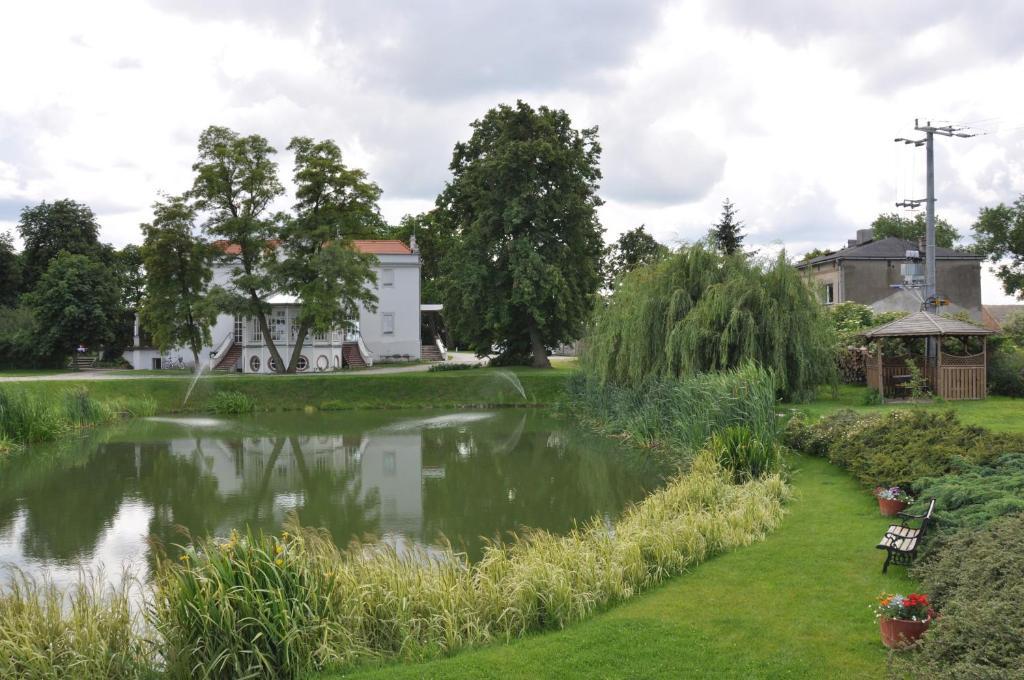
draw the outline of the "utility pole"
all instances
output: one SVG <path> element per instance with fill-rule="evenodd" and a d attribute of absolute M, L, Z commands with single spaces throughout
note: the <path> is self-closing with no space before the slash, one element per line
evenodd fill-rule
<path fill-rule="evenodd" d="M 915 130 L 926 133 L 924 139 L 914 140 L 903 138 L 897 138 L 893 141 L 912 145 L 916 147 L 925 146 L 926 156 L 926 197 L 922 199 L 914 199 L 897 202 L 896 207 L 917 208 L 923 203 L 926 208 L 925 294 L 924 299 L 925 311 L 935 312 L 937 305 L 936 248 L 935 219 L 934 140 L 936 134 L 949 137 L 969 138 L 977 135 L 962 132 L 964 128 L 951 126 L 932 126 L 930 121 L 924 125 L 919 125 L 919 120 L 915 118 Z"/>

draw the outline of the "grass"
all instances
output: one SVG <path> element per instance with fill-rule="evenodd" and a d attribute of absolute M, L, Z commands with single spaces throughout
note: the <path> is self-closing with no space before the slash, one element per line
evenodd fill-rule
<path fill-rule="evenodd" d="M 968 401 L 948 401 L 925 404 L 905 404 L 863 405 L 868 388 L 861 386 L 841 385 L 835 398 L 829 389 L 823 387 L 814 401 L 803 404 L 794 404 L 792 407 L 812 417 L 818 417 L 845 408 L 867 413 L 881 413 L 896 409 L 955 410 L 964 422 L 998 431 L 1024 433 L 1024 399 L 1017 399 L 999 396 L 991 396 L 984 400 Z"/>
<path fill-rule="evenodd" d="M 489 678 L 497 674 L 509 678 L 678 678 L 682 677 L 861 678 L 884 677 L 887 655 L 879 640 L 877 626 L 869 607 L 882 590 L 907 591 L 914 587 L 900 568 L 891 568 L 889 575 L 881 575 L 882 553 L 874 548 L 889 521 L 879 516 L 875 500 L 842 471 L 821 459 L 796 459 L 793 485 L 797 495 L 781 525 L 766 541 L 716 557 L 691 572 L 595 618 L 559 632 L 535 636 L 507 645 L 490 647 L 427 663 L 384 666 L 334 678 Z"/>
<path fill-rule="evenodd" d="M 54 399 L 71 386 L 85 385 L 92 396 L 101 401 L 119 399 L 127 403 L 142 398 L 153 400 L 157 413 L 210 411 L 219 392 L 232 391 L 254 399 L 256 410 L 299 410 L 328 403 L 331 410 L 370 408 L 453 408 L 471 406 L 494 406 L 549 405 L 563 400 L 565 383 L 571 371 L 562 367 L 547 370 L 523 368 L 443 372 L 418 372 L 362 375 L 356 373 L 275 376 L 269 375 L 206 375 L 199 380 L 188 403 L 183 406 L 182 401 L 192 378 L 192 374 L 183 374 L 179 377 L 150 377 L 110 380 L 53 380 L 16 383 L 17 387 L 45 399 Z M 525 401 L 509 380 L 509 375 L 520 381 L 526 393 Z"/>

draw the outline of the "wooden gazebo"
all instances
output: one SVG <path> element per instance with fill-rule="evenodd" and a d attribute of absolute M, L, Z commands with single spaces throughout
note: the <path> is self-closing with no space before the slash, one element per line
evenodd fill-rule
<path fill-rule="evenodd" d="M 913 362 L 926 380 L 929 393 L 950 400 L 984 399 L 986 395 L 987 338 L 993 331 L 970 323 L 922 311 L 869 330 L 863 333 L 869 344 L 865 365 L 867 385 L 877 389 L 884 399 L 894 399 L 909 396 L 907 388 L 911 380 L 909 362 Z M 922 339 L 926 348 L 930 337 L 935 347 L 931 357 L 927 351 L 918 355 L 883 356 L 883 347 L 885 338 L 896 338 L 905 340 Z M 943 339 L 956 338 L 960 340 L 961 353 L 948 353 L 943 346 Z M 970 338 L 980 338 L 980 352 L 968 352 Z"/>

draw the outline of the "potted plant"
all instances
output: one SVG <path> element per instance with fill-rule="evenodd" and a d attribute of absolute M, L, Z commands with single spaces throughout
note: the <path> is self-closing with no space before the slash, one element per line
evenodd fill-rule
<path fill-rule="evenodd" d="M 906 596 L 898 594 L 883 594 L 875 608 L 876 616 L 879 622 L 882 641 L 888 648 L 895 649 L 906 647 L 915 643 L 930 626 L 933 614 L 926 595 L 913 593 Z"/>
<path fill-rule="evenodd" d="M 911 504 L 914 500 L 906 491 L 897 486 L 888 488 L 880 487 L 875 489 L 875 495 L 878 500 L 880 512 L 882 516 L 890 517 L 895 516 Z"/>

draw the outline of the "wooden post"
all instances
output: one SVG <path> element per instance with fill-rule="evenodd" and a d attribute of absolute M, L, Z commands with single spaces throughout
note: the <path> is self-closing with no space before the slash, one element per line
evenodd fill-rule
<path fill-rule="evenodd" d="M 984 400 L 987 396 L 987 337 L 982 336 L 983 342 L 983 353 L 982 351 L 983 358 L 981 376 L 981 383 L 980 398 Z"/>
<path fill-rule="evenodd" d="M 878 368 L 878 387 L 881 400 L 884 404 L 885 396 L 884 371 L 883 366 L 882 345 L 882 341 L 878 341 L 878 350 L 877 354 Z"/>
<path fill-rule="evenodd" d="M 942 349 L 941 336 L 939 336 L 937 343 L 937 353 L 935 371 L 935 389 L 939 397 L 946 398 L 946 387 L 942 369 L 942 363 L 941 359 L 942 355 Z"/>

